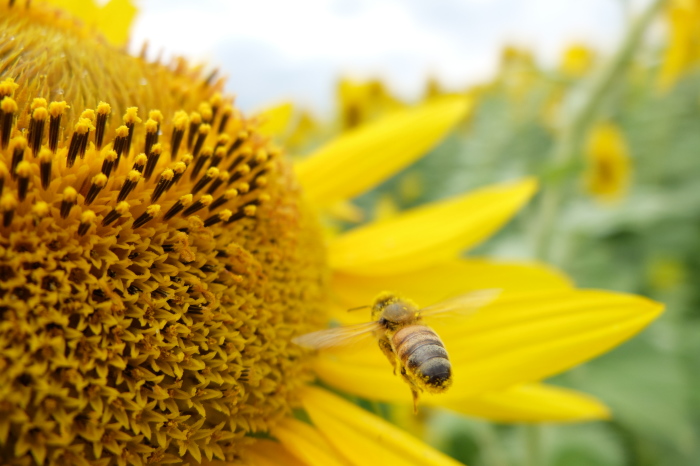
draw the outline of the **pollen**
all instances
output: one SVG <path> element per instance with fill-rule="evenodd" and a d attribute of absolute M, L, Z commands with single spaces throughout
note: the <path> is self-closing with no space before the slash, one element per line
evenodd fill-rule
<path fill-rule="evenodd" d="M 64 14 L 29 2 L 0 3 L 0 34 L 11 38 L 0 57 L 0 376 L 0 456 L 13 464 L 132 464 L 216 461 L 235 461 L 243 447 L 297 407 L 296 390 L 314 378 L 302 349 L 291 343 L 291 336 L 318 328 L 325 319 L 326 260 L 316 219 L 303 203 L 288 159 L 258 131 L 256 120 L 246 118 L 222 91 L 223 82 L 208 78 L 182 60 L 150 63 L 115 49 Z"/>

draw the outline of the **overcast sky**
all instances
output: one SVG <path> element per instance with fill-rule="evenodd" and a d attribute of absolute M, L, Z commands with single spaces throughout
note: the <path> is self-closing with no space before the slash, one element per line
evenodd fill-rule
<path fill-rule="evenodd" d="M 620 39 L 630 4 L 644 4 L 643 0 L 296 0 L 140 0 L 141 11 L 132 33 L 134 48 L 148 38 L 153 53 L 162 48 L 167 56 L 174 53 L 217 66 L 229 77 L 228 90 L 238 95 L 237 102 L 243 109 L 252 110 L 286 99 L 302 103 L 324 113 L 332 107 L 335 83 L 341 74 L 363 78 L 381 76 L 404 98 L 416 97 L 423 88 L 427 76 L 434 75 L 447 87 L 461 88 L 494 75 L 502 45 L 512 43 L 532 48 L 542 63 L 554 64 L 563 47 L 574 41 L 582 41 L 602 50 L 608 50 Z"/>

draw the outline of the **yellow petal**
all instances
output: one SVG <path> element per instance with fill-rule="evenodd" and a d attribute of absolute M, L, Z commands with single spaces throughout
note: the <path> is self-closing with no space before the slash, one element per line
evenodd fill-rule
<path fill-rule="evenodd" d="M 381 275 L 401 273 L 422 269 L 456 257 L 460 251 L 475 245 L 492 234 L 511 218 L 535 192 L 537 184 L 534 179 L 526 179 L 518 182 L 489 186 L 458 197 L 410 210 L 397 217 L 358 228 L 332 240 L 329 246 L 329 262 L 335 271 L 360 275 Z"/>
<path fill-rule="evenodd" d="M 321 436 L 316 428 L 305 423 L 292 418 L 284 418 L 271 432 L 280 442 L 286 450 L 305 464 L 312 466 L 346 466 L 350 463 L 343 458 L 326 440 L 325 437 Z"/>
<path fill-rule="evenodd" d="M 392 291 L 412 299 L 421 306 L 427 306 L 470 291 L 485 289 L 501 289 L 504 295 L 526 291 L 552 289 L 569 289 L 572 285 L 569 279 L 559 271 L 547 265 L 534 262 L 503 262 L 477 258 L 473 259 L 457 259 L 415 271 L 375 277 L 371 276 L 353 275 L 340 272 L 333 274 L 332 286 L 339 311 L 334 317 L 344 323 L 355 323 L 367 320 L 369 314 L 365 312 L 346 312 L 346 310 L 371 303 L 378 293 L 384 290 Z"/>
<path fill-rule="evenodd" d="M 364 192 L 411 163 L 432 148 L 465 115 L 472 102 L 465 97 L 449 97 L 411 109 L 396 112 L 376 122 L 345 133 L 297 164 L 296 171 L 309 200 L 319 207 L 324 207 L 342 200 L 346 200 Z"/>
<path fill-rule="evenodd" d="M 339 451 L 354 464 L 359 465 L 373 464 L 398 466 L 431 465 L 455 466 L 460 464 L 382 419 L 325 390 L 314 387 L 307 387 L 302 393 L 302 404 L 318 429 Z"/>
<path fill-rule="evenodd" d="M 576 422 L 609 419 L 610 413 L 607 407 L 594 397 L 568 389 L 540 384 L 528 384 L 513 387 L 499 391 L 492 391 L 477 397 L 467 398 L 445 397 L 441 398 L 431 397 L 426 399 L 426 404 L 437 405 L 470 416 L 483 418 L 497 422 Z"/>
<path fill-rule="evenodd" d="M 131 0 L 112 0 L 100 7 L 94 0 L 48 0 L 50 4 L 54 5 L 67 12 L 79 19 L 87 26 L 97 30 L 113 45 L 120 46 L 125 45 L 128 39 L 130 27 L 138 11 Z"/>
<path fill-rule="evenodd" d="M 259 127 L 259 131 L 264 135 L 271 136 L 283 136 L 289 127 L 293 112 L 293 105 L 289 102 L 285 102 L 279 105 L 263 110 L 256 115 L 261 119 L 262 122 Z"/>
<path fill-rule="evenodd" d="M 257 439 L 255 443 L 246 452 L 246 464 L 253 466 L 277 466 L 281 465 L 290 466 L 306 466 L 306 464 L 294 456 L 279 443 L 270 440 L 262 439 Z"/>
<path fill-rule="evenodd" d="M 426 323 L 432 325 L 443 340 L 453 365 L 453 385 L 447 393 L 436 395 L 435 403 L 454 397 L 460 399 L 481 395 L 487 392 L 536 381 L 563 371 L 605 352 L 636 334 L 658 316 L 664 307 L 660 304 L 638 296 L 591 290 L 558 290 L 503 296 L 470 317 L 440 320 L 436 319 Z M 389 401 L 410 401 L 409 389 L 392 372 L 389 363 L 374 343 L 331 352 L 322 352 L 314 361 L 314 367 L 319 377 L 330 385 L 365 398 Z"/>

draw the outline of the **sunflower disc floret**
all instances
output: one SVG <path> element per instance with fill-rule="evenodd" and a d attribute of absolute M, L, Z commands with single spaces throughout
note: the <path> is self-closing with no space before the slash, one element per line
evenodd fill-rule
<path fill-rule="evenodd" d="M 164 66 L 118 52 L 55 11 L 0 5 L 0 279 L 0 456 L 11 463 L 68 464 L 124 464 L 235 459 L 250 433 L 265 431 L 293 407 L 296 389 L 312 378 L 300 350 L 289 342 L 292 336 L 319 326 L 324 315 L 320 312 L 325 276 L 324 257 L 314 220 L 305 208 L 285 157 L 220 93 L 222 82 L 202 77 L 181 59 Z"/>

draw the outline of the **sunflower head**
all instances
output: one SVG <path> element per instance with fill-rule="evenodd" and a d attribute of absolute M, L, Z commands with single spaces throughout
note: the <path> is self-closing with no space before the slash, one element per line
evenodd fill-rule
<path fill-rule="evenodd" d="M 3 3 L 0 14 L 0 226 L 0 457 L 46 464 L 85 464 L 89 461 L 114 459 L 121 464 L 181 460 L 234 459 L 250 433 L 265 431 L 292 408 L 296 389 L 311 378 L 300 349 L 290 343 L 291 336 L 319 326 L 326 276 L 324 255 L 314 219 L 300 200 L 299 189 L 281 152 L 221 94 L 222 84 L 179 59 L 168 64 L 152 63 L 120 52 L 64 14 L 49 9 Z"/>

